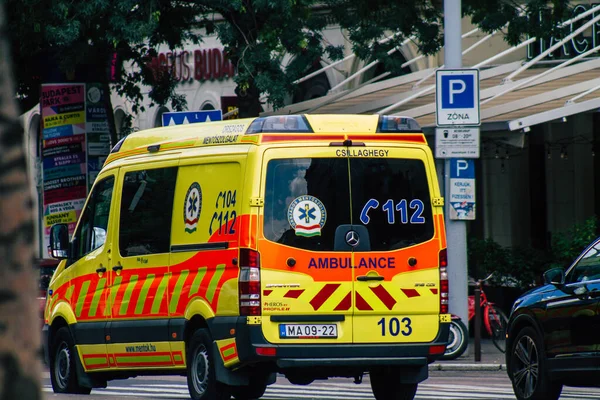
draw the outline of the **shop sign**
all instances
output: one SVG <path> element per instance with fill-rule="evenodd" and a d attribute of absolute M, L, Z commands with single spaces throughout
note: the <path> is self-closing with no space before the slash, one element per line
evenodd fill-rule
<path fill-rule="evenodd" d="M 597 21 L 586 31 L 566 42 L 556 50 L 548 54 L 548 59 L 568 59 L 573 58 L 590 50 L 600 44 L 600 21 Z M 532 43 L 527 46 L 527 58 L 531 60 L 561 40 L 553 37 L 548 39 L 540 39 Z M 567 26 L 567 34 L 575 31 L 580 27 L 598 15 L 599 14 L 595 12 Z M 573 18 L 597 6 L 598 3 L 580 4 L 574 7 L 572 13 Z M 536 19 L 542 21 L 548 17 L 540 13 Z M 591 54 L 592 58 L 596 54 Z M 531 17 L 533 20 L 537 17 Z"/>
<path fill-rule="evenodd" d="M 232 78 L 235 74 L 235 69 L 233 63 L 227 58 L 223 49 L 215 48 L 210 49 L 201 49 L 164 52 L 160 53 L 150 61 L 149 66 L 157 76 L 160 71 L 170 73 L 176 81 L 186 82 L 195 80 L 200 81 L 226 79 Z"/>

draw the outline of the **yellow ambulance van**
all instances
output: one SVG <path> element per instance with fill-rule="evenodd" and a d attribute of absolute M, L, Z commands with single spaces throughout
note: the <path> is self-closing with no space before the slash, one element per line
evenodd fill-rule
<path fill-rule="evenodd" d="M 428 364 L 444 355 L 449 326 L 446 245 L 443 210 L 432 153 L 417 123 L 412 118 L 371 115 L 285 115 L 158 128 L 131 134 L 114 147 L 94 183 L 74 232 L 59 224 L 51 227 L 50 250 L 61 261 L 50 283 L 45 311 L 44 345 L 54 392 L 90 394 L 91 388 L 105 387 L 108 380 L 155 374 L 186 375 L 191 399 L 259 399 L 279 372 L 295 384 L 308 384 L 317 379 L 349 377 L 359 384 L 367 373 L 376 399 L 413 399 L 419 383 L 428 377 Z"/>

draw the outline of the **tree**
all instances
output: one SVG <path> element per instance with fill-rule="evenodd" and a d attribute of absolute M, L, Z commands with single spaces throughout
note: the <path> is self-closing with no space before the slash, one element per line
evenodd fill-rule
<path fill-rule="evenodd" d="M 18 119 L 18 109 L 13 97 L 14 87 L 9 52 L 9 46 L 4 18 L 4 8 L 0 6 L 0 52 L 4 55 L 0 60 L 0 86 L 2 90 L 0 96 L 0 256 L 0 268 L 0 400 L 22 399 L 27 400 L 41 399 L 39 378 L 40 366 L 40 334 L 38 322 L 38 311 L 35 292 L 36 284 L 34 269 L 32 244 L 34 240 L 30 191 L 27 179 L 25 159 L 22 142 L 23 138 L 23 131 Z"/>
<path fill-rule="evenodd" d="M 108 69 L 115 56 L 121 63 L 131 63 L 133 69 L 119 71 L 113 82 L 120 94 L 132 100 L 134 110 L 143 109 L 140 85 L 151 86 L 150 97 L 153 102 L 161 105 L 170 101 L 173 109 L 185 109 L 185 100 L 176 93 L 176 82 L 166 67 L 160 68 L 158 73 L 149 66 L 149 60 L 156 55 L 153 49 L 164 42 L 174 50 L 187 41 L 195 43 L 201 40 L 201 35 L 215 32 L 237 70 L 235 79 L 241 117 L 257 116 L 261 109 L 263 97 L 275 108 L 283 107 L 286 96 L 296 89 L 293 82 L 325 58 L 335 61 L 343 56 L 343 48 L 323 42 L 323 30 L 329 25 L 337 25 L 347 32 L 355 53 L 363 60 L 381 60 L 389 72 L 400 72 L 401 61 L 386 54 L 406 39 L 412 39 L 424 54 L 436 54 L 443 42 L 443 2 L 439 0 L 416 2 L 408 0 L 199 0 L 193 1 L 151 0 L 143 3 L 138 0 L 91 0 L 83 2 L 60 0 L 7 0 L 10 25 L 18 71 L 19 92 L 24 104 L 35 105 L 40 81 L 47 79 L 48 60 L 69 76 L 80 74 L 87 80 L 105 83 L 108 91 Z M 567 0 L 536 0 L 520 3 L 509 0 L 463 0 L 463 12 L 486 32 L 501 29 L 509 43 L 514 44 L 528 35 L 543 37 L 559 37 L 565 33 L 555 27 L 571 13 Z M 536 17 L 541 13 L 549 15 L 540 23 L 530 24 L 531 15 Z M 387 37 L 388 41 L 383 44 L 377 42 Z"/>
<path fill-rule="evenodd" d="M 135 0 L 91 0 L 87 1 L 47 0 L 6 0 L 14 59 L 17 66 L 17 93 L 24 111 L 38 103 L 41 83 L 72 80 L 103 83 L 106 93 L 110 93 L 109 83 L 113 84 L 117 92 L 133 101 L 133 111 L 144 110 L 142 88 L 147 85 L 152 88 L 149 95 L 151 101 L 161 105 L 170 101 L 173 108 L 179 110 L 185 108 L 185 99 L 175 91 L 176 81 L 163 69 L 155 70 L 148 63 L 156 55 L 155 46 L 165 43 L 172 48 L 180 47 L 184 41 L 198 42 L 199 26 L 196 21 L 199 9 L 193 2 L 164 0 L 139 1 Z M 131 63 L 133 69 L 114 68 L 123 63 Z M 109 121 L 112 129 L 112 139 L 115 144 L 114 121 Z M 112 110 L 109 96 L 103 96 L 108 100 L 107 109 Z"/>

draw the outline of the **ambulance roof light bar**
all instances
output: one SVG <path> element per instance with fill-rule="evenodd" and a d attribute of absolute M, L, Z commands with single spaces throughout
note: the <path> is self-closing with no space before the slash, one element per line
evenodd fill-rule
<path fill-rule="evenodd" d="M 391 116 L 381 115 L 378 122 L 377 133 L 403 133 L 422 132 L 421 128 L 417 121 L 414 118 L 401 116 Z"/>
<path fill-rule="evenodd" d="M 285 116 L 269 116 L 256 118 L 247 129 L 246 134 L 267 133 L 271 133 L 275 132 L 280 133 L 314 133 L 313 129 L 303 115 L 289 115 Z"/>

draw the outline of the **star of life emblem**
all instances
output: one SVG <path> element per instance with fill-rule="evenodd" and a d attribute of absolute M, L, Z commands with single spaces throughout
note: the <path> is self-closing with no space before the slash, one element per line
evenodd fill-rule
<path fill-rule="evenodd" d="M 292 201 L 288 208 L 288 220 L 296 235 L 305 237 L 320 236 L 322 228 L 325 224 L 327 215 L 325 207 L 319 199 L 313 196 L 308 195 L 304 195 L 298 197 Z"/>
<path fill-rule="evenodd" d="M 189 188 L 186 194 L 184 202 L 184 216 L 185 230 L 187 233 L 191 233 L 195 232 L 199 220 L 202 204 L 202 194 L 200 186 L 197 182 L 193 182 Z"/>

